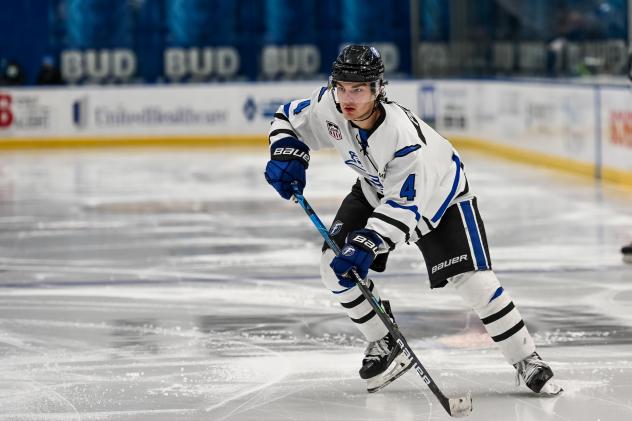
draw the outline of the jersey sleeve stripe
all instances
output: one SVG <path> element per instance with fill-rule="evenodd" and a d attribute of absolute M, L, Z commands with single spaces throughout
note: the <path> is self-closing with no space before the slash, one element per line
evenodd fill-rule
<path fill-rule="evenodd" d="M 321 99 L 324 94 L 327 90 L 327 87 L 322 87 L 319 93 L 317 101 L 320 102 Z"/>
<path fill-rule="evenodd" d="M 421 145 L 417 144 L 413 145 L 407 146 L 395 152 L 394 157 L 403 157 L 421 148 Z"/>
<path fill-rule="evenodd" d="M 395 219 L 381 213 L 375 212 L 371 216 L 371 218 L 375 218 L 385 222 L 397 228 L 403 232 L 406 236 L 406 242 L 409 238 L 409 228 L 403 223 Z"/>
<path fill-rule="evenodd" d="M 303 109 L 310 105 L 311 101 L 312 100 L 307 99 L 299 103 L 294 110 L 293 113 L 295 115 L 299 114 Z"/>
<path fill-rule="evenodd" d="M 283 109 L 285 115 L 289 117 L 289 112 L 291 104 L 291 102 L 287 102 L 289 103 L 284 104 Z"/>
<path fill-rule="evenodd" d="M 420 218 L 421 220 L 421 216 L 418 211 L 418 207 L 416 206 L 408 206 L 402 205 L 397 203 L 392 200 L 389 200 L 385 202 L 392 207 L 397 208 L 408 210 L 414 213 L 416 221 L 419 222 Z"/>
<path fill-rule="evenodd" d="M 452 159 L 456 164 L 456 172 L 452 187 L 450 192 L 436 213 L 431 219 L 434 223 L 440 220 L 443 215 L 447 209 L 451 201 L 453 200 L 460 181 L 461 168 L 460 164 L 461 164 L 459 157 L 455 154 L 453 154 Z"/>
<path fill-rule="evenodd" d="M 280 134 L 286 134 L 297 139 L 298 139 L 298 137 L 295 132 L 289 129 L 276 129 L 269 133 L 269 138 L 271 138 Z"/>
<path fill-rule="evenodd" d="M 289 122 L 289 119 L 285 114 L 277 112 L 277 113 L 274 114 L 274 117 L 277 119 L 283 120 L 284 121 Z"/>

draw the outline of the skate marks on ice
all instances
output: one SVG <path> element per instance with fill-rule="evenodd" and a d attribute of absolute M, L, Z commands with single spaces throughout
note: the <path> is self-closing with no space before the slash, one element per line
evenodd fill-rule
<path fill-rule="evenodd" d="M 117 288 L 125 305 L 117 310 L 117 319 L 106 322 L 62 321 L 75 318 L 74 311 L 85 304 L 63 296 L 64 290 L 57 291 L 49 304 L 41 294 L 38 310 L 49 316 L 48 320 L 29 318 L 12 320 L 9 330 L 3 329 L 3 337 L 11 337 L 11 341 L 3 341 L 0 390 L 1 419 L 247 419 L 266 419 L 270 406 L 277 407 L 290 418 L 315 407 L 320 414 L 311 419 L 320 419 L 333 402 L 343 406 L 341 394 L 346 394 L 345 385 L 356 378 L 353 371 L 340 373 L 340 366 L 351 367 L 355 355 L 341 353 L 339 345 L 318 339 L 296 339 L 291 332 L 292 314 L 281 317 L 270 316 L 268 311 L 234 304 L 230 309 L 241 315 L 247 313 L 241 324 L 236 316 L 225 318 L 226 324 L 217 323 L 215 314 L 192 319 L 178 317 L 166 295 L 183 295 L 167 289 L 159 305 L 151 311 L 163 316 L 154 318 L 138 315 L 139 307 L 148 312 L 149 303 L 134 303 L 129 297 L 146 295 L 143 291 Z M 64 306 L 63 315 L 55 316 L 54 306 Z M 195 314 L 204 311 L 189 304 L 187 308 Z M 80 310 L 85 319 L 92 319 L 85 307 Z M 102 301 L 103 307 L 113 309 L 113 303 Z M 132 315 L 122 307 L 133 308 Z M 257 320 L 257 329 L 253 328 L 253 320 Z M 303 324 L 304 320 L 297 318 L 296 323 Z M 282 419 L 275 415 L 267 419 Z M 159 298 L 154 290 L 153 300 Z"/>
<path fill-rule="evenodd" d="M 2 299 L 0 404 L 3 409 L 1 419 L 120 419 L 323 420 L 369 419 L 384 420 L 444 419 L 446 415 L 414 373 L 406 375 L 377 394 L 369 396 L 356 373 L 364 347 L 350 335 L 338 335 L 337 326 L 346 324 L 334 308 L 319 309 L 319 288 L 307 288 L 280 306 L 253 305 L 256 297 L 267 303 L 285 290 L 285 284 L 266 281 L 249 289 L 233 281 L 202 288 L 197 284 L 176 287 L 120 286 L 105 294 L 98 288 L 61 288 L 53 291 L 23 290 L 8 291 L 11 300 Z M 564 396 L 550 400 L 539 399 L 526 390 L 514 388 L 513 370 L 486 343 L 474 342 L 460 348 L 434 335 L 410 342 L 449 396 L 474 390 L 474 411 L 469 419 L 488 419 L 501 410 L 517 420 L 580 419 L 583 414 L 596 414 L 603 420 L 625 419 L 630 409 L 628 378 L 632 376 L 627 344 L 587 346 L 582 344 L 547 345 L 540 351 L 554 366 L 557 377 L 565 389 Z M 466 328 L 461 331 L 466 342 L 476 330 Z M 12 320 L 3 311 L 12 300 Z M 299 297 L 308 297 L 308 306 Z"/>
<path fill-rule="evenodd" d="M 183 153 L 144 151 L 137 153 L 93 152 L 82 154 L 17 154 L 0 158 L 0 420 L 302 420 L 446 420 L 446 414 L 414 373 L 409 373 L 377 394 L 369 395 L 357 374 L 364 344 L 318 280 L 319 239 L 299 209 L 278 199 L 260 176 L 266 160 L 260 153 Z M 398 249 L 389 259 L 389 275 L 375 278 L 395 306 L 401 328 L 411 345 L 447 396 L 473 391 L 474 411 L 468 419 L 547 420 L 631 420 L 632 301 L 631 268 L 621 264 L 618 249 L 632 237 L 631 199 L 595 192 L 593 187 L 492 161 L 467 159 L 471 183 L 479 193 L 496 269 L 516 300 L 540 348 L 540 354 L 550 362 L 565 391 L 562 396 L 544 400 L 514 385 L 514 374 L 482 332 L 481 324 L 450 291 L 430 291 L 415 247 Z M 310 166 L 309 197 L 327 223 L 352 182 L 343 168 L 316 158 Z"/>

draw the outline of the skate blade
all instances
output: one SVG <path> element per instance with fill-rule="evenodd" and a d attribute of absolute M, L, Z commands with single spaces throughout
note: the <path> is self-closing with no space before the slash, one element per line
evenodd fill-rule
<path fill-rule="evenodd" d="M 559 385 L 556 384 L 549 381 L 542 388 L 539 393 L 540 395 L 547 396 L 556 396 L 562 393 L 564 389 Z"/>
<path fill-rule="evenodd" d="M 389 368 L 379 375 L 367 380 L 367 393 L 374 393 L 379 391 L 403 375 L 412 367 L 412 363 L 406 358 L 400 359 L 403 354 L 395 359 Z"/>

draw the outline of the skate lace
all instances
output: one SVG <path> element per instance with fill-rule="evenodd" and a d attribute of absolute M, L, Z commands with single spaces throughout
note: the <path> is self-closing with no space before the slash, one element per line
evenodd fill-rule
<path fill-rule="evenodd" d="M 389 345 L 388 336 L 377 341 L 371 342 L 368 345 L 365 351 L 365 360 L 378 360 L 387 355 L 391 352 Z"/>
<path fill-rule="evenodd" d="M 536 369 L 546 367 L 546 363 L 543 361 L 536 354 L 530 356 L 516 364 L 515 367 L 517 369 L 516 374 L 516 386 L 519 386 L 522 377 L 526 385 L 530 379 L 536 371 Z"/>

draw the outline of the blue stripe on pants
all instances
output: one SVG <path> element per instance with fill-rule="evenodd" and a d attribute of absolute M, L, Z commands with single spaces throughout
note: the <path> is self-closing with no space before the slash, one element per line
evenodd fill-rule
<path fill-rule="evenodd" d="M 488 269 L 486 261 L 485 251 L 478 231 L 477 223 L 472 206 L 471 201 L 467 201 L 459 203 L 465 218 L 466 226 L 469 233 L 476 264 L 478 270 Z"/>

